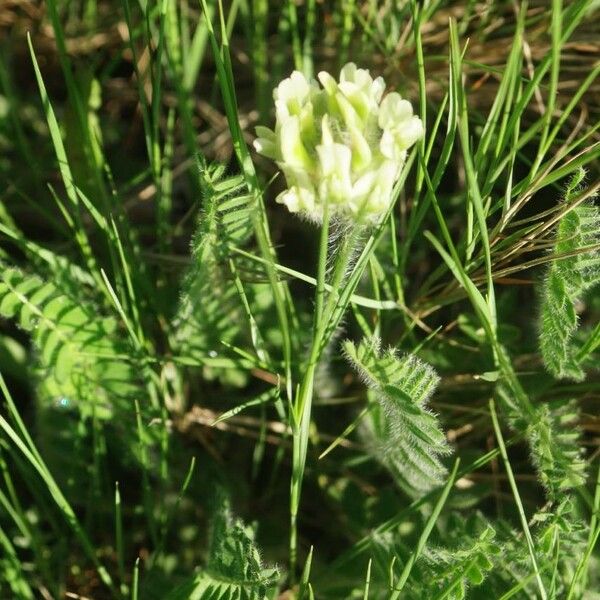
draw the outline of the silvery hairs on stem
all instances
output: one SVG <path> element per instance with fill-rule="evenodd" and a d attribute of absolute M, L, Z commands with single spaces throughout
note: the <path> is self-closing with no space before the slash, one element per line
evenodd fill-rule
<path fill-rule="evenodd" d="M 259 153 L 276 161 L 286 178 L 287 189 L 275 199 L 290 210 L 316 222 L 323 221 L 323 203 L 327 202 L 329 216 L 356 222 L 377 223 L 385 213 L 393 199 L 393 189 L 406 159 L 407 149 L 423 136 L 423 125 L 419 117 L 414 115 L 411 104 L 394 91 L 384 96 L 385 83 L 382 77 L 373 79 L 368 70 L 357 68 L 354 63 L 348 63 L 341 70 L 338 82 L 327 72 L 319 72 L 317 81 L 308 81 L 302 73 L 295 71 L 278 85 L 273 94 L 276 111 L 275 131 L 262 126 L 255 128 L 258 136 L 253 145 Z"/>

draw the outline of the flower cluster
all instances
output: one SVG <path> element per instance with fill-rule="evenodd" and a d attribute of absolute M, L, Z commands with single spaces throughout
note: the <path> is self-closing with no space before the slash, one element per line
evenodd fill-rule
<path fill-rule="evenodd" d="M 422 122 L 413 112 L 411 104 L 394 91 L 384 97 L 385 83 L 381 76 L 374 80 L 368 70 L 358 68 L 350 62 L 342 68 L 338 82 L 327 72 L 319 72 L 318 77 L 322 87 L 315 81 L 308 81 L 301 72 L 295 71 L 274 90 L 276 117 L 275 131 L 265 127 L 257 127 L 256 151 L 276 161 L 286 178 L 288 188 L 278 196 L 277 202 L 284 204 L 291 212 L 300 213 L 312 220 L 321 221 L 325 202 L 330 215 L 376 222 L 386 211 L 393 198 L 393 189 L 406 158 L 406 150 L 424 135 Z"/>

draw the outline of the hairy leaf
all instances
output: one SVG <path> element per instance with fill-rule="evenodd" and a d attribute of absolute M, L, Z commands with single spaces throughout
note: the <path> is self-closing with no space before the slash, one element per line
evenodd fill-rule
<path fill-rule="evenodd" d="M 37 395 L 36 430 L 38 444 L 52 470 L 61 481 L 69 484 L 82 480 L 82 474 L 88 470 L 94 450 L 90 444 L 90 423 L 113 429 L 134 426 L 134 398 L 143 398 L 143 387 L 139 375 L 139 368 L 130 347 L 121 336 L 114 318 L 99 316 L 96 307 L 66 294 L 54 281 L 47 281 L 14 268 L 7 268 L 0 274 L 0 316 L 13 319 L 30 334 L 37 355 L 33 370 Z M 111 449 L 123 456 L 136 456 L 138 451 L 136 438 L 125 433 L 112 438 Z"/>
<path fill-rule="evenodd" d="M 583 456 L 583 450 L 580 444 L 581 433 L 578 427 L 579 415 L 577 404 L 573 401 L 559 401 L 536 406 L 537 419 L 531 422 L 528 429 L 528 435 L 532 449 L 532 454 L 543 483 L 553 497 L 558 497 L 563 490 L 585 484 L 586 470 L 586 463 Z"/>
<path fill-rule="evenodd" d="M 557 378 L 581 381 L 585 376 L 577 355 L 577 346 L 574 339 L 578 326 L 576 306 L 584 293 L 600 281 L 600 250 L 596 247 L 600 241 L 600 211 L 590 202 L 586 202 L 568 211 L 560 220 L 554 246 L 554 254 L 567 256 L 551 262 L 542 290 L 539 343 L 546 369 Z M 574 190 L 570 188 L 567 192 L 566 203 Z"/>
<path fill-rule="evenodd" d="M 39 374 L 38 393 L 49 401 L 63 405 L 76 405 L 84 416 L 106 419 L 112 416 L 116 404 L 129 399 L 138 389 L 138 380 L 133 367 L 129 361 L 123 359 L 123 354 L 129 349 L 118 334 L 116 321 L 109 317 L 98 316 L 96 308 L 81 302 L 63 293 L 52 281 L 46 282 L 36 276 L 26 274 L 15 268 L 8 268 L 0 276 L 0 315 L 6 318 L 15 318 L 22 328 L 31 333 L 33 341 L 38 352 Z"/>
<path fill-rule="evenodd" d="M 449 454 L 450 450 L 444 434 L 439 427 L 437 417 L 425 407 L 440 379 L 432 368 L 413 355 L 400 357 L 392 349 L 381 352 L 376 341 L 362 342 L 358 347 L 348 340 L 343 347 L 348 359 L 375 396 L 378 404 L 372 412 L 372 433 L 375 439 L 376 454 L 381 461 L 394 475 L 407 491 L 421 493 L 442 482 L 446 470 L 438 456 Z"/>
<path fill-rule="evenodd" d="M 208 167 L 201 163 L 198 169 L 203 198 L 203 205 L 196 232 L 192 240 L 192 265 L 184 278 L 182 298 L 174 321 L 175 339 L 179 351 L 199 360 L 208 356 L 214 356 L 223 349 L 222 342 L 233 342 L 242 329 L 245 319 L 244 304 L 239 294 L 229 262 L 231 255 L 230 245 L 243 245 L 252 235 L 251 214 L 253 197 L 248 194 L 242 175 L 224 177 L 224 167 Z"/>
<path fill-rule="evenodd" d="M 225 505 L 213 520 L 208 562 L 207 566 L 198 574 L 168 594 L 166 600 L 264 600 L 274 587 L 278 578 L 277 568 L 265 568 L 262 564 L 259 552 L 254 540 L 254 531 L 240 520 L 233 517 Z"/>
<path fill-rule="evenodd" d="M 576 401 L 567 401 L 563 400 L 534 404 L 529 401 L 526 407 L 519 403 L 518 392 L 524 393 L 520 387 L 515 391 L 515 383 L 507 378 L 502 378 L 496 387 L 496 393 L 506 412 L 510 424 L 513 429 L 526 435 L 531 452 L 533 462 L 537 468 L 538 474 L 551 499 L 555 499 L 566 489 L 578 486 L 585 482 L 586 465 L 580 441 L 580 431 L 578 427 L 579 413 Z"/>
<path fill-rule="evenodd" d="M 461 527 L 456 525 L 447 531 L 443 546 L 433 547 L 426 550 L 419 570 L 422 586 L 415 598 L 438 598 L 443 596 L 449 600 L 462 600 L 468 596 L 468 589 L 480 586 L 497 563 L 502 552 L 502 546 L 496 539 L 496 531 L 487 523 L 482 530 L 475 533 L 469 532 L 466 525 Z"/>
<path fill-rule="evenodd" d="M 530 519 L 530 526 L 534 542 L 537 563 L 544 585 L 550 598 L 566 598 L 576 565 L 581 556 L 585 546 L 585 527 L 577 516 L 571 499 L 567 496 L 563 501 L 554 506 L 552 510 L 543 509 L 534 514 Z M 521 533 L 514 531 L 505 521 L 498 521 L 495 525 L 497 532 L 496 541 L 502 542 L 502 560 L 496 562 L 496 568 L 489 572 L 488 579 L 484 585 L 487 598 L 497 598 L 512 590 L 518 599 L 536 597 L 537 589 L 531 570 L 531 565 L 526 544 Z"/>

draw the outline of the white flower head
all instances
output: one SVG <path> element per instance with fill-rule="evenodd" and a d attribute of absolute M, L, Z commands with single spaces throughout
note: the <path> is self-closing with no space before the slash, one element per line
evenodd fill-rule
<path fill-rule="evenodd" d="M 284 204 L 291 212 L 298 213 L 312 220 L 319 221 L 323 218 L 323 207 L 327 204 L 329 214 L 335 217 L 376 222 L 384 215 L 393 200 L 393 189 L 406 159 L 407 150 L 424 135 L 422 122 L 413 112 L 411 104 L 394 91 L 384 97 L 385 83 L 381 77 L 374 79 L 368 70 L 359 68 L 353 63 L 348 63 L 341 70 L 339 81 L 326 72 L 320 72 L 317 77 L 322 87 L 315 81 L 308 81 L 301 72 L 295 71 L 274 90 L 276 121 L 275 130 L 257 126 L 257 138 L 253 144 L 258 152 L 276 161 L 286 177 L 287 190 L 278 196 L 277 202 Z"/>

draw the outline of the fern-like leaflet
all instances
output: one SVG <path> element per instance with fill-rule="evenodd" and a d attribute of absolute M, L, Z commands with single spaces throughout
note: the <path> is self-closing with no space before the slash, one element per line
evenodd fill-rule
<path fill-rule="evenodd" d="M 583 379 L 584 375 L 574 338 L 578 324 L 576 305 L 583 293 L 600 280 L 600 254 L 596 248 L 599 240 L 600 213 L 592 203 L 584 203 L 567 210 L 560 220 L 553 251 L 560 258 L 552 262 L 543 285 L 540 324 L 540 348 L 546 368 L 557 378 Z M 511 367 L 506 366 L 496 389 L 513 427 L 527 435 L 534 463 L 551 500 L 556 500 L 564 490 L 585 483 L 585 462 L 582 455 L 577 424 L 579 416 L 575 402 L 564 401 L 534 404 L 530 402 Z M 565 203 L 570 202 L 585 174 L 581 170 L 574 177 L 566 192 Z M 510 359 L 503 348 L 498 348 L 504 365 L 510 365 Z"/>
<path fill-rule="evenodd" d="M 538 568 L 549 598 L 567 598 L 575 568 L 585 548 L 585 527 L 577 515 L 571 499 L 567 497 L 554 507 L 552 511 L 540 510 L 531 517 L 530 525 Z M 495 568 L 488 573 L 488 578 L 484 584 L 484 598 L 498 598 L 504 595 L 518 599 L 537 597 L 537 591 L 532 575 L 529 554 L 522 532 L 516 532 L 506 521 L 500 520 L 494 525 L 497 532 L 496 541 L 502 544 L 502 560 L 496 561 Z M 575 598 L 582 597 L 576 594 Z"/>
<path fill-rule="evenodd" d="M 179 351 L 199 361 L 222 350 L 222 341 L 232 342 L 241 331 L 244 320 L 244 305 L 233 279 L 230 263 L 232 246 L 242 245 L 250 239 L 253 230 L 250 218 L 254 199 L 248 192 L 242 175 L 224 176 L 224 166 L 209 166 L 199 163 L 199 177 L 203 198 L 203 206 L 199 217 L 197 230 L 192 240 L 192 265 L 184 278 L 183 293 L 174 323 L 174 339 Z"/>
<path fill-rule="evenodd" d="M 277 568 L 265 568 L 262 563 L 259 551 L 254 541 L 254 531 L 240 520 L 232 516 L 226 503 L 213 519 L 208 562 L 206 568 L 168 594 L 165 600 L 263 600 L 272 596 L 279 576 Z"/>
<path fill-rule="evenodd" d="M 439 600 L 443 599 L 462 600 L 468 596 L 468 592 L 482 585 L 489 573 L 498 563 L 502 553 L 502 542 L 498 540 L 494 529 L 483 515 L 477 512 L 466 519 L 457 513 L 451 513 L 445 523 L 440 526 L 441 540 L 426 546 L 411 573 L 410 583 L 404 588 L 402 598 L 409 600 Z M 390 597 L 390 591 L 414 549 L 414 538 L 397 530 L 372 536 L 370 549 L 375 573 L 373 584 L 375 598 L 382 600 Z"/>
<path fill-rule="evenodd" d="M 448 600 L 463 600 L 468 597 L 468 589 L 480 586 L 498 561 L 502 551 L 502 546 L 496 539 L 496 532 L 490 524 L 481 525 L 484 519 L 480 518 L 476 523 L 482 531 L 472 532 L 473 523 L 464 523 L 462 519 L 453 519 L 454 523 L 445 531 L 444 546 L 434 547 L 426 549 L 418 571 L 420 575 L 421 588 L 414 598 L 444 598 Z"/>
<path fill-rule="evenodd" d="M 362 342 L 358 347 L 349 341 L 344 343 L 345 355 L 376 398 L 376 404 L 371 411 L 371 427 L 377 457 L 393 474 L 408 493 L 422 493 L 443 481 L 446 470 L 439 457 L 451 453 L 444 434 L 440 429 L 437 417 L 425 407 L 440 379 L 432 368 L 413 355 L 399 356 L 392 349 L 381 352 L 376 341 Z"/>
<path fill-rule="evenodd" d="M 576 402 L 563 400 L 547 402 L 532 403 L 528 401 L 526 411 L 518 401 L 519 395 L 524 393 L 518 382 L 514 383 L 509 379 L 501 379 L 496 387 L 496 393 L 506 413 L 511 426 L 516 431 L 525 433 L 529 444 L 533 462 L 537 469 L 540 480 L 546 489 L 550 499 L 555 500 L 567 489 L 583 484 L 586 476 L 586 464 L 580 443 L 579 412 Z"/>
<path fill-rule="evenodd" d="M 68 479 L 77 468 L 86 468 L 87 443 L 77 434 L 77 424 L 71 422 L 66 426 L 65 419 L 71 420 L 76 415 L 83 423 L 87 420 L 118 426 L 123 424 L 123 419 L 113 419 L 117 415 L 133 415 L 133 398 L 140 398 L 142 387 L 138 374 L 139 366 L 133 365 L 131 347 L 120 337 L 116 319 L 100 316 L 96 307 L 63 291 L 54 281 L 46 281 L 15 268 L 4 268 L 0 276 L 0 316 L 16 320 L 20 327 L 30 333 L 35 352 L 36 364 L 37 428 L 38 440 L 47 460 L 59 477 Z M 132 445 L 129 449 L 133 454 L 137 451 Z"/>
<path fill-rule="evenodd" d="M 536 406 L 537 419 L 529 427 L 528 435 L 532 449 L 532 454 L 542 481 L 549 493 L 551 498 L 557 499 L 564 490 L 582 485 L 586 478 L 586 462 L 583 456 L 583 450 L 580 444 L 579 411 L 575 401 L 556 401 Z"/>
<path fill-rule="evenodd" d="M 117 323 L 112 317 L 98 317 L 97 309 L 65 294 L 52 282 L 47 282 L 34 275 L 28 275 L 15 268 L 7 268 L 0 277 L 0 315 L 6 318 L 16 318 L 20 326 L 31 334 L 38 353 L 39 369 L 39 391 L 45 398 L 59 401 L 64 398 L 70 403 L 76 404 L 83 415 L 106 419 L 112 416 L 116 404 L 131 397 L 137 390 L 137 378 L 131 365 L 123 357 L 126 347 L 117 334 Z"/>
<path fill-rule="evenodd" d="M 539 343 L 545 365 L 549 372 L 561 379 L 583 380 L 585 375 L 577 355 L 577 346 L 574 339 L 578 327 L 577 304 L 585 293 L 600 281 L 600 211 L 590 200 L 566 212 L 559 223 L 553 252 L 558 256 L 565 256 L 552 262 L 548 270 L 542 290 Z M 568 203 L 584 174 L 580 173 L 567 190 L 565 202 Z"/>

